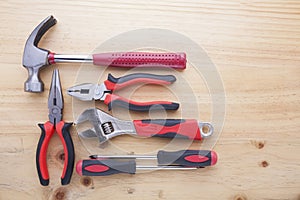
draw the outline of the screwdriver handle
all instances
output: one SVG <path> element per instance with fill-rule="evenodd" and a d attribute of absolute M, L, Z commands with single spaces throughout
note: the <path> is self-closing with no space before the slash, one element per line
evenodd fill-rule
<path fill-rule="evenodd" d="M 134 111 L 149 111 L 150 109 L 153 110 L 162 110 L 160 109 L 169 110 L 176 110 L 179 108 L 179 104 L 174 102 L 164 101 L 160 101 L 142 102 L 138 102 L 126 99 L 126 98 L 113 94 L 107 94 L 104 101 L 105 104 L 108 105 L 108 109 L 110 110 L 115 106 L 123 107 L 124 108 Z"/>
<path fill-rule="evenodd" d="M 114 52 L 112 53 L 101 53 L 93 55 L 93 63 L 96 65 L 108 66 L 113 67 L 123 67 L 127 68 L 142 67 L 160 67 L 180 69 L 186 69 L 186 53 L 159 53 L 137 52 Z"/>
<path fill-rule="evenodd" d="M 112 91 L 114 90 L 118 90 L 124 88 L 124 87 L 136 84 L 152 84 L 163 85 L 167 85 L 171 84 L 176 81 L 176 77 L 172 75 L 158 75 L 146 73 L 135 73 L 127 75 L 117 78 L 110 74 L 108 74 L 108 78 L 107 79 L 104 83 L 107 89 Z"/>
<path fill-rule="evenodd" d="M 39 178 L 41 185 L 45 186 L 49 185 L 49 175 L 47 167 L 47 151 L 49 143 L 50 140 L 55 131 L 54 126 L 51 122 L 50 123 L 49 121 L 44 124 L 38 124 L 38 125 L 41 129 L 41 133 L 36 152 L 36 166 Z"/>
<path fill-rule="evenodd" d="M 217 161 L 218 157 L 216 153 L 216 152 L 208 150 L 183 150 L 172 152 L 164 151 L 162 150 L 158 152 L 157 157 L 157 161 L 159 165 L 178 165 L 192 167 L 203 167 L 215 165 Z"/>
<path fill-rule="evenodd" d="M 81 176 L 105 176 L 122 173 L 135 174 L 136 172 L 136 162 L 132 160 L 127 161 L 107 160 L 89 159 L 91 160 L 82 160 L 78 161 L 76 165 L 76 169 L 77 173 Z"/>
<path fill-rule="evenodd" d="M 59 136 L 63 145 L 65 158 L 64 161 L 64 165 L 63 172 L 61 176 L 61 183 L 62 185 L 66 185 L 69 184 L 72 176 L 73 172 L 75 157 L 74 147 L 73 143 L 69 130 L 72 125 L 72 123 L 65 123 L 64 121 L 60 121 L 60 122 L 56 124 L 56 129 L 57 133 Z"/>
<path fill-rule="evenodd" d="M 186 119 L 188 120 L 182 119 L 147 119 L 145 120 L 135 120 L 133 121 L 137 134 L 141 136 L 150 137 L 176 138 L 188 139 L 193 140 L 201 140 L 201 136 L 199 126 L 197 120 L 191 119 Z"/>

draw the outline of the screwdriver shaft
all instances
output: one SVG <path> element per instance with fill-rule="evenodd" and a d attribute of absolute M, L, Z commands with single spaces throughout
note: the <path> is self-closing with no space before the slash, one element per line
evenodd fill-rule
<path fill-rule="evenodd" d="M 160 165 L 156 166 L 143 166 L 137 165 L 136 168 L 138 170 L 194 170 L 199 168 L 195 167 L 191 167 L 175 166 L 158 166 Z"/>
<path fill-rule="evenodd" d="M 95 159 L 148 159 L 152 160 L 153 159 L 157 159 L 157 156 L 155 155 L 91 155 L 90 158 Z"/>

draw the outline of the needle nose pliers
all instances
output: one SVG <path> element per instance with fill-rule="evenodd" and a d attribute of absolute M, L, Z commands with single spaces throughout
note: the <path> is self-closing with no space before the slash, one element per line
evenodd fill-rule
<path fill-rule="evenodd" d="M 60 81 L 59 74 L 59 70 L 55 69 L 52 76 L 52 81 L 48 99 L 49 119 L 50 120 L 43 124 L 38 124 L 42 132 L 38 143 L 36 155 L 36 164 L 40 182 L 42 186 L 47 186 L 49 183 L 49 175 L 47 167 L 47 151 L 49 142 L 51 138 L 55 131 L 56 131 L 60 138 L 62 142 L 65 156 L 63 172 L 61 178 L 61 185 L 67 185 L 70 181 L 73 172 L 74 164 L 74 158 L 75 156 L 74 151 L 74 147 L 71 136 L 70 137 L 69 129 L 72 125 L 72 123 L 67 123 L 62 120 L 63 99 Z"/>
<path fill-rule="evenodd" d="M 176 77 L 172 75 L 159 75 L 144 73 L 135 73 L 131 74 L 117 78 L 109 74 L 107 79 L 102 84 L 98 84 L 86 83 L 74 86 L 68 89 L 68 94 L 79 99 L 83 101 L 87 101 L 98 100 L 104 101 L 105 104 L 108 105 L 108 109 L 111 110 L 114 104 L 125 108 L 130 110 L 139 111 L 148 111 L 151 109 L 155 109 L 176 110 L 179 108 L 179 104 L 177 103 L 166 101 L 137 102 L 133 101 L 117 95 L 113 94 L 113 91 L 115 91 L 134 84 L 150 84 L 167 85 L 171 84 L 176 81 Z"/>

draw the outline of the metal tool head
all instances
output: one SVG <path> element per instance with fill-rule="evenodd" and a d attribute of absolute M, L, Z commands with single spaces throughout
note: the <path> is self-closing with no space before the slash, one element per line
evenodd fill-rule
<path fill-rule="evenodd" d="M 76 124 L 80 124 L 84 122 L 88 121 L 92 124 L 93 128 L 85 130 L 86 131 L 79 132 L 79 136 L 83 138 L 93 138 L 98 137 L 100 144 L 105 142 L 111 138 L 119 135 L 126 134 L 135 134 L 135 129 L 133 123 L 130 121 L 118 120 L 120 119 L 115 118 L 108 114 L 98 109 L 94 108 L 90 109 L 88 109 L 83 112 L 78 118 L 76 122 Z"/>
<path fill-rule="evenodd" d="M 210 123 L 206 122 L 198 122 L 198 124 L 200 131 L 201 136 L 204 138 L 211 136 L 213 134 L 214 130 L 213 126 Z"/>
<path fill-rule="evenodd" d="M 23 65 L 28 71 L 28 78 L 24 85 L 24 88 L 26 92 L 42 92 L 44 88 L 43 82 L 40 80 L 39 75 L 39 69 L 45 66 L 50 64 L 48 62 L 48 57 L 49 51 L 38 47 L 38 44 L 43 35 L 54 25 L 55 25 L 57 21 L 56 20 L 53 16 L 49 16 L 40 23 L 33 31 L 30 35 L 26 42 L 23 55 Z"/>
<path fill-rule="evenodd" d="M 49 120 L 52 124 L 56 124 L 62 120 L 63 99 L 62 93 L 60 80 L 58 68 L 53 71 L 51 86 L 49 93 L 48 102 L 49 116 Z"/>
<path fill-rule="evenodd" d="M 83 83 L 85 84 L 80 84 L 69 88 L 68 87 L 67 92 L 69 95 L 79 99 L 80 100 L 84 101 L 99 100 L 104 100 L 107 93 L 109 92 L 106 87 L 105 84 L 101 84 L 101 85 L 89 83 Z"/>

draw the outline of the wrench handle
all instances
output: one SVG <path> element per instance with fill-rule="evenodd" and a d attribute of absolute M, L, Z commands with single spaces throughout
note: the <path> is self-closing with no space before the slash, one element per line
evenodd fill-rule
<path fill-rule="evenodd" d="M 122 173 L 133 174 L 137 173 L 136 172 L 136 162 L 132 160 L 126 161 L 106 160 L 91 159 L 89 160 L 82 160 L 78 161 L 76 165 L 76 169 L 77 173 L 81 176 L 105 176 Z"/>
<path fill-rule="evenodd" d="M 137 134 L 141 136 L 150 137 L 176 138 L 188 139 L 193 140 L 201 140 L 201 136 L 199 126 L 197 120 L 191 119 L 156 119 L 150 120 L 152 119 L 149 119 L 145 120 L 135 120 L 133 121 L 136 131 Z"/>
<path fill-rule="evenodd" d="M 179 53 L 160 53 L 138 52 L 113 52 L 111 53 L 101 53 L 93 55 L 93 63 L 96 65 L 115 67 L 133 68 L 136 67 L 161 67 L 179 69 L 186 69 L 186 54 L 181 52 Z"/>

